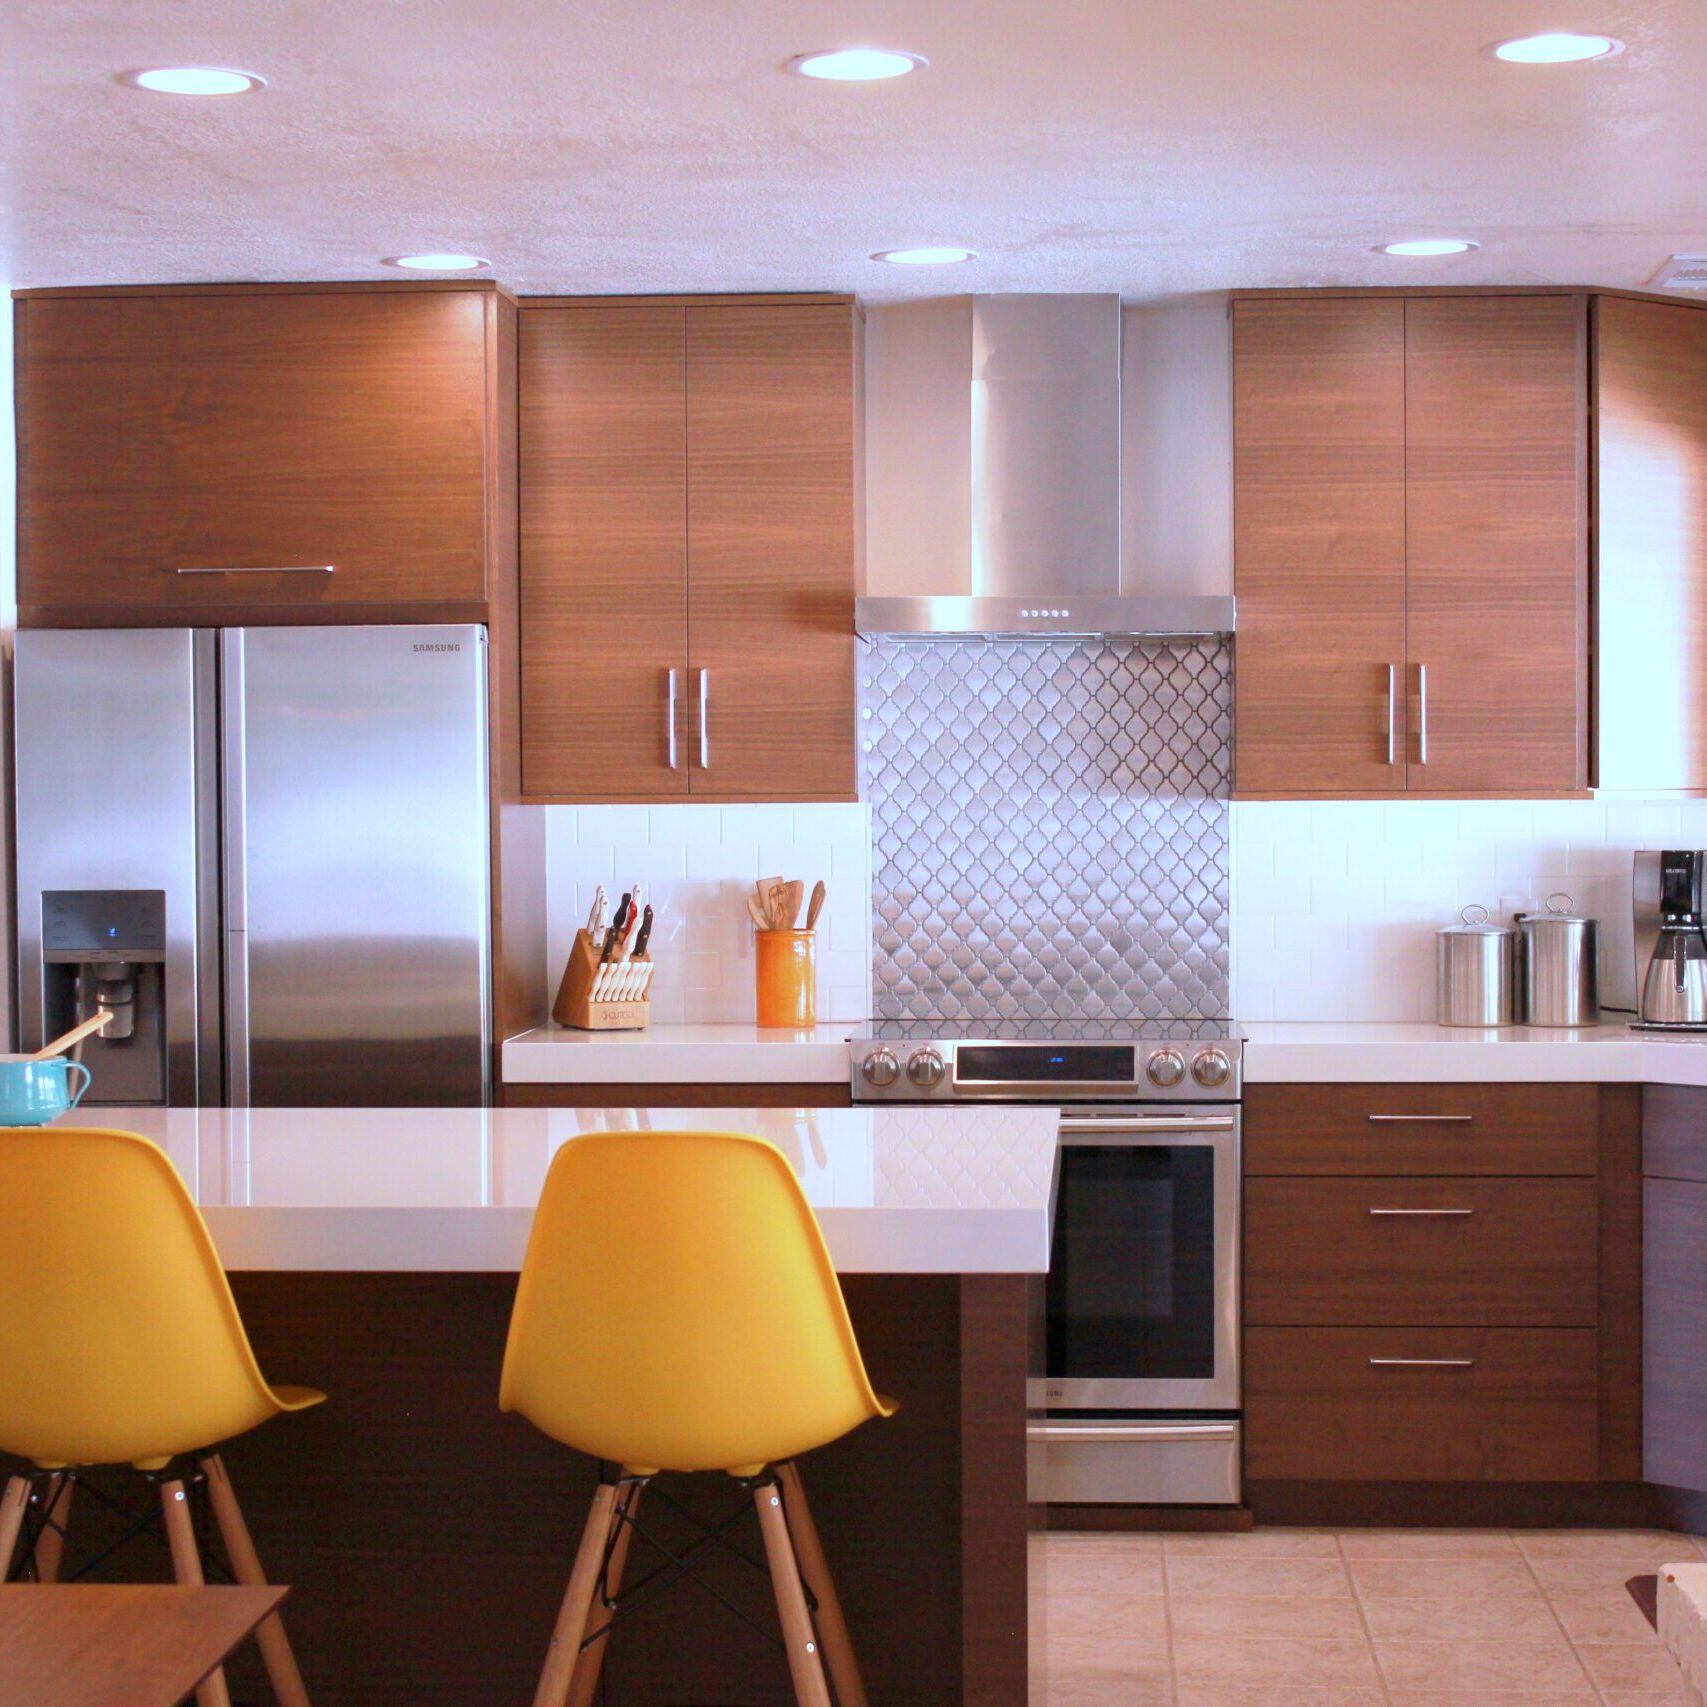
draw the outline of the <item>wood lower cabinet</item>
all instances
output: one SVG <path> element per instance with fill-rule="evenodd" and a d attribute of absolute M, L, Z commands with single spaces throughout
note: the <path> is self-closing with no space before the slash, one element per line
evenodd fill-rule
<path fill-rule="evenodd" d="M 1707 1491 L 1707 1311 L 1707 1091 L 1688 1088 L 1648 1089 L 1644 1099 L 1643 1170 L 1643 1477 L 1662 1486 Z"/>
<path fill-rule="evenodd" d="M 532 799 L 840 800 L 856 795 L 853 601 L 856 587 L 859 308 L 850 301 L 754 302 L 707 300 L 594 302 L 540 298 L 522 313 L 521 450 L 524 789 Z"/>
<path fill-rule="evenodd" d="M 484 618 L 514 501 L 513 425 L 503 418 L 512 383 L 503 371 L 514 304 L 489 283 L 452 286 L 221 286 L 26 293 L 17 301 L 20 619 L 26 626 L 404 620 L 419 612 L 465 621 Z"/>
<path fill-rule="evenodd" d="M 1241 794 L 1555 793 L 1588 787 L 1587 296 L 1563 294 L 1312 294 L 1242 297 L 1234 301 L 1235 590 L 1239 601 L 1235 781 Z"/>

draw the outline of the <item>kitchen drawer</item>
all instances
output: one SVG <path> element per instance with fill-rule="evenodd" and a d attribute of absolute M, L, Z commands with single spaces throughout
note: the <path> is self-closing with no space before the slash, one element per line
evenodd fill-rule
<path fill-rule="evenodd" d="M 1245 1185 L 1245 1322 L 1271 1326 L 1368 1324 L 1540 1327 L 1595 1326 L 1598 1318 L 1598 1196 L 1595 1181 L 1571 1179 L 1477 1179 L 1255 1178 Z"/>
<path fill-rule="evenodd" d="M 1506 1328 L 1252 1327 L 1246 1333 L 1246 1474 L 1252 1479 L 1586 1481 L 1598 1475 L 1597 1334 L 1590 1328 Z"/>
<path fill-rule="evenodd" d="M 1578 1084 L 1333 1084 L 1248 1086 L 1244 1108 L 1243 1148 L 1246 1175 L 1595 1175 L 1598 1155 L 1598 1087 Z"/>

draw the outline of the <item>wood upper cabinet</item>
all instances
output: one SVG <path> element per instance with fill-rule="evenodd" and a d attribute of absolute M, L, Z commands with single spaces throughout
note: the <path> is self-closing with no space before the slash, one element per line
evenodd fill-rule
<path fill-rule="evenodd" d="M 509 302 L 490 283 L 459 286 L 192 287 L 28 294 L 17 301 L 20 619 L 26 624 L 142 625 L 229 621 L 371 621 L 428 607 L 467 618 L 483 615 L 513 500 L 512 425 L 503 419 Z"/>
<path fill-rule="evenodd" d="M 1237 785 L 1242 792 L 1394 792 L 1405 787 L 1405 303 L 1397 298 L 1317 299 L 1239 300 L 1234 313 L 1235 549 L 1237 602 L 1235 756 Z"/>
<path fill-rule="evenodd" d="M 698 301 L 531 305 L 522 316 L 521 461 L 524 790 L 533 799 L 853 799 L 856 789 L 853 602 L 856 576 L 856 306 L 848 302 L 747 303 Z"/>
<path fill-rule="evenodd" d="M 1234 304 L 1235 550 L 1239 619 L 1236 682 L 1236 784 L 1243 794 L 1530 793 L 1581 790 L 1588 780 L 1587 362 L 1584 297 L 1561 295 L 1330 295 L 1240 299 Z"/>

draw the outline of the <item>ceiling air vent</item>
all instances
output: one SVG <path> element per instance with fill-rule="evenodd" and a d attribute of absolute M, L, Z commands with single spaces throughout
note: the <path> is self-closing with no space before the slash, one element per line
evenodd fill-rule
<path fill-rule="evenodd" d="M 1653 290 L 1707 290 L 1707 254 L 1679 254 L 1670 256 L 1648 282 L 1646 288 Z"/>

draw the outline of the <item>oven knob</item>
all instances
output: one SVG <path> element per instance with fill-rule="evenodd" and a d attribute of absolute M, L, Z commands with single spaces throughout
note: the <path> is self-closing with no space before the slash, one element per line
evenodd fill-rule
<path fill-rule="evenodd" d="M 882 1047 L 867 1054 L 862 1063 L 862 1074 L 867 1083 L 877 1088 L 885 1088 L 894 1084 L 899 1074 L 899 1064 L 895 1053 L 887 1047 Z"/>
<path fill-rule="evenodd" d="M 907 1064 L 907 1077 L 915 1087 L 927 1090 L 934 1088 L 942 1081 L 945 1073 L 945 1065 L 942 1055 L 934 1048 L 926 1048 L 912 1054 Z"/>
<path fill-rule="evenodd" d="M 1206 1088 L 1217 1088 L 1227 1083 L 1232 1071 L 1231 1063 L 1226 1053 L 1217 1047 L 1196 1052 L 1192 1064 L 1192 1074 L 1197 1083 Z"/>
<path fill-rule="evenodd" d="M 1179 1085 L 1185 1075 L 1185 1062 L 1179 1051 L 1171 1048 L 1165 1048 L 1152 1055 L 1146 1065 L 1146 1075 L 1151 1083 L 1161 1088 L 1170 1088 Z"/>

